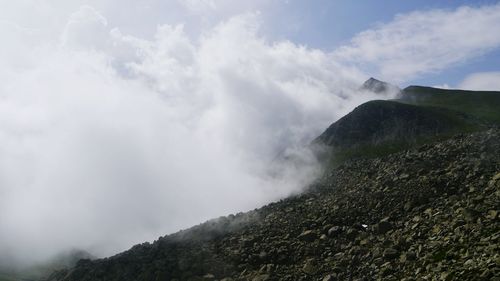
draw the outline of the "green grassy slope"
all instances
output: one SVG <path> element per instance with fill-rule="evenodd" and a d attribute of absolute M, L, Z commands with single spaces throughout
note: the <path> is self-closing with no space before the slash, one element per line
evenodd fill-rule
<path fill-rule="evenodd" d="M 440 89 L 428 87 L 416 86 L 411 86 L 404 89 L 401 96 L 397 101 L 416 105 L 442 107 L 466 113 L 468 114 L 496 124 L 500 124 L 500 92 L 488 91 L 472 91 L 460 90 Z"/>
<path fill-rule="evenodd" d="M 440 108 L 432 106 L 418 106 L 394 101 L 377 100 L 367 102 L 359 106 L 333 124 L 322 134 L 317 139 L 328 145 L 343 149 L 366 144 L 377 144 L 385 141 L 406 140 L 411 140 L 421 136 L 432 136 L 449 132 L 471 131 L 482 125 L 482 122 L 464 113 L 450 109 Z"/>
<path fill-rule="evenodd" d="M 417 145 L 445 139 L 457 133 L 477 131 L 487 127 L 483 121 L 459 111 L 432 106 L 415 105 L 392 101 L 377 100 L 368 102 L 359 106 L 350 113 L 331 125 L 315 142 L 326 145 L 327 149 L 323 151 L 324 155 L 319 155 L 330 166 L 335 166 L 342 163 L 346 160 L 354 158 L 367 158 L 378 157 L 403 150 Z"/>
<path fill-rule="evenodd" d="M 350 113 L 333 124 L 314 142 L 326 145 L 328 149 L 321 149 L 323 155 L 319 156 L 330 166 L 336 166 L 349 159 L 379 157 L 423 144 L 446 139 L 456 134 L 482 130 L 494 126 L 500 126 L 500 92 L 452 90 L 438 89 L 429 87 L 411 86 L 402 91 L 399 98 L 389 101 L 371 101 L 359 106 Z"/>

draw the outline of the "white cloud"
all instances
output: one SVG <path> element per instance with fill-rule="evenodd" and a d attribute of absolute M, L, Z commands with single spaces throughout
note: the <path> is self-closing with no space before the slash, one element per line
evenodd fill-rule
<path fill-rule="evenodd" d="M 245 14 L 220 23 L 195 41 L 189 38 L 182 25 L 160 25 L 153 39 L 133 37 L 111 27 L 102 14 L 90 7 L 83 7 L 70 16 L 61 36 L 61 42 L 43 42 L 44 47 L 33 47 L 24 67 L 15 70 L 9 65 L 0 66 L 5 78 L 0 88 L 0 253 L 19 259 L 34 259 L 52 254 L 69 247 L 84 247 L 102 255 L 114 253 L 130 246 L 220 215 L 247 210 L 296 191 L 313 177 L 317 167 L 303 150 L 304 159 L 309 164 L 298 169 L 281 171 L 284 177 L 274 178 L 268 172 L 276 166 L 273 159 L 284 150 L 297 154 L 297 147 L 308 143 L 333 121 L 360 103 L 374 97 L 368 93 L 353 94 L 364 75 L 336 63 L 329 54 L 285 41 L 269 42 L 258 35 L 260 18 L 255 14 Z M 15 48 L 17 32 L 3 34 Z"/>
<path fill-rule="evenodd" d="M 212 11 L 217 9 L 217 5 L 215 0 L 177 0 L 190 11 L 199 13 L 200 12 L 206 12 L 207 9 Z"/>
<path fill-rule="evenodd" d="M 500 34 L 497 29 L 500 24 L 500 4 L 495 5 L 478 7 L 461 7 L 455 10 L 440 10 L 420 11 L 399 15 L 391 22 L 379 25 L 372 29 L 360 33 L 354 37 L 349 45 L 340 48 L 334 53 L 338 58 L 348 62 L 354 62 L 359 66 L 367 70 L 372 70 L 385 80 L 400 82 L 406 81 L 422 74 L 439 71 L 477 56 L 500 46 Z"/>
<path fill-rule="evenodd" d="M 451 87 L 446 83 L 439 85 L 434 85 L 431 87 L 445 89 L 450 89 Z"/>
<path fill-rule="evenodd" d="M 108 23 L 104 16 L 92 7 L 88 6 L 82 6 L 79 10 L 71 14 L 71 15 L 62 34 L 62 44 L 67 47 L 81 47 L 99 50 L 104 48 L 109 37 L 109 31 L 107 27 Z"/>
<path fill-rule="evenodd" d="M 474 73 L 469 75 L 459 84 L 458 88 L 463 89 L 473 90 L 494 91 L 500 91 L 500 72 L 483 72 L 479 73 Z"/>

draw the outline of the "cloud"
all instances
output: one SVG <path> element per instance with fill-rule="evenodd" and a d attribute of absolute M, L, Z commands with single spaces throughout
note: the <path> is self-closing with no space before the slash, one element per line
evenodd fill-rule
<path fill-rule="evenodd" d="M 384 79 L 397 82 L 407 81 L 422 74 L 436 72 L 466 61 L 500 46 L 500 34 L 497 29 L 500 24 L 500 4 L 490 6 L 472 7 L 463 6 L 454 10 L 440 10 L 418 11 L 396 16 L 394 20 L 388 23 L 378 25 L 355 36 L 348 45 L 342 47 L 335 51 L 336 57 L 343 61 L 353 63 L 366 70 L 375 72 Z"/>
<path fill-rule="evenodd" d="M 212 0 L 178 0 L 179 2 L 189 10 L 193 12 L 198 12 L 196 13 L 202 12 L 208 10 L 216 10 L 217 6 L 216 1 Z"/>
<path fill-rule="evenodd" d="M 331 123 L 360 103 L 373 98 L 373 94 L 354 92 L 364 77 L 358 70 L 344 67 L 333 60 L 330 54 L 284 41 L 268 41 L 259 35 L 259 16 L 253 13 L 237 16 L 220 23 L 195 40 L 190 39 L 182 25 L 160 25 L 152 39 L 135 37 L 109 25 L 109 21 L 94 8 L 85 5 L 71 15 L 57 42 L 46 41 L 28 49 L 31 54 L 22 68 L 14 69 L 9 65 L 1 65 L 0 72 L 5 74 L 0 90 L 0 247 L 3 259 L 32 262 L 72 247 L 89 249 L 99 256 L 113 254 L 134 244 L 187 227 L 213 217 L 250 209 L 297 191 L 316 176 L 317 167 L 307 151 L 300 149 Z M 279 165 L 274 160 L 279 153 L 300 154 L 307 165 L 297 168 Z M 6 40 L 15 48 L 19 34 L 13 31 Z M 277 169 L 279 177 L 272 177 L 268 171 Z"/>
<path fill-rule="evenodd" d="M 444 84 L 433 85 L 432 87 L 436 88 L 447 89 L 451 89 L 451 88 L 448 84 L 444 83 Z"/>
<path fill-rule="evenodd" d="M 78 11 L 72 13 L 64 30 L 63 31 L 61 40 L 63 45 L 67 47 L 78 47 L 98 49 L 102 49 L 106 43 L 106 42 L 109 37 L 109 31 L 107 27 L 108 23 L 105 17 L 92 7 L 88 6 L 82 6 Z"/>
<path fill-rule="evenodd" d="M 478 73 L 474 73 L 469 75 L 457 86 L 461 89 L 475 90 L 484 91 L 500 91 L 500 72 L 482 72 Z"/>

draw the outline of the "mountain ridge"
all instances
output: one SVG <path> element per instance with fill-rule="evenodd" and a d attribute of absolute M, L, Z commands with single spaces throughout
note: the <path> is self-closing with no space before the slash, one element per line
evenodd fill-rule
<path fill-rule="evenodd" d="M 484 130 L 491 127 L 500 126 L 500 92 L 490 91 L 476 91 L 441 89 L 421 86 L 410 86 L 399 91 L 394 99 L 370 101 L 360 105 L 328 127 L 321 135 L 312 142 L 313 150 L 317 152 L 318 158 L 327 165 L 337 165 L 347 159 L 359 157 L 376 157 L 410 148 L 413 146 L 447 138 L 457 133 Z M 371 78 L 365 83 L 379 83 L 376 79 Z"/>
<path fill-rule="evenodd" d="M 392 140 L 397 139 L 414 139 L 419 136 L 424 135 L 435 135 L 459 129 L 458 127 L 466 126 L 469 117 L 463 113 L 445 109 L 439 109 L 427 107 L 423 107 L 391 101 L 376 100 L 367 102 L 357 107 L 351 112 L 334 123 L 319 136 L 316 142 L 321 142 L 327 145 L 341 148 L 345 148 L 362 143 L 372 143 L 376 144 L 388 139 Z"/>

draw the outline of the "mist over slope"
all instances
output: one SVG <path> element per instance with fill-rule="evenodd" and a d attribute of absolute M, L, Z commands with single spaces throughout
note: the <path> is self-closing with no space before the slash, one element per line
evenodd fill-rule
<path fill-rule="evenodd" d="M 448 262 L 439 275 L 470 277 L 493 265 L 490 261 L 496 247 L 483 248 L 471 241 L 497 238 L 488 236 L 498 230 L 498 213 L 493 209 L 498 199 L 495 194 L 500 160 L 495 152 L 498 147 L 498 123 L 459 111 L 429 105 L 433 99 L 443 100 L 442 91 L 430 89 L 419 98 L 426 101 L 427 105 L 412 105 L 404 103 L 404 99 L 388 101 L 378 100 L 364 103 L 334 123 L 312 143 L 313 148 L 320 145 L 323 150 L 315 150 L 316 155 L 324 165 L 324 174 L 303 193 L 286 198 L 254 211 L 218 218 L 180 232 L 162 237 L 152 243 L 143 243 L 113 257 L 93 261 L 81 260 L 75 268 L 55 272 L 49 280 L 79 281 L 84 280 L 158 280 L 167 279 L 194 280 L 231 278 L 235 280 L 305 280 L 329 275 L 341 278 L 360 276 L 385 277 L 396 280 L 436 259 L 443 261 L 445 255 L 461 260 L 471 257 L 477 259 L 475 268 L 465 270 Z M 469 232 L 446 227 L 451 223 L 461 227 L 460 220 L 451 222 L 452 213 L 460 211 L 457 206 L 470 209 L 461 214 L 469 222 L 467 230 L 482 225 L 480 230 Z M 421 211 L 427 216 L 421 227 L 428 227 L 432 222 L 440 226 L 433 236 L 420 235 Z M 358 154 L 346 159 L 334 166 L 329 165 L 344 152 L 359 148 Z M 484 97 L 468 91 L 463 100 L 478 100 L 473 104 L 486 106 Z M 500 104 L 490 103 L 500 96 L 500 92 L 491 92 L 488 106 L 500 108 Z M 405 143 L 393 151 L 382 150 L 383 145 Z M 471 195 L 483 198 L 492 197 L 470 205 Z M 473 254 L 465 254 L 459 250 L 463 247 L 473 249 Z M 436 275 L 423 269 L 421 278 Z M 377 151 L 378 155 L 366 154 L 367 148 Z M 493 276 L 500 273 L 494 270 L 482 275 Z M 453 232 L 453 245 L 445 245 Z M 477 258 L 483 249 L 487 257 Z M 408 219 L 417 222 L 409 228 Z M 482 133 L 471 134 L 474 130 Z"/>
<path fill-rule="evenodd" d="M 377 280 L 421 280 L 429 279 L 444 280 L 491 280 L 500 276 L 498 257 L 500 223 L 498 210 L 500 182 L 500 158 L 497 152 L 500 147 L 500 133 L 498 128 L 473 134 L 461 134 L 443 142 L 437 142 L 380 158 L 349 161 L 337 168 L 328 170 L 324 178 L 305 193 L 281 200 L 245 214 L 239 214 L 213 220 L 187 230 L 160 238 L 152 243 L 140 244 L 123 253 L 106 259 L 80 261 L 75 268 L 54 273 L 49 281 L 149 280 L 347 280 L 361 278 Z"/>
<path fill-rule="evenodd" d="M 373 93 L 356 90 L 363 76 L 359 71 L 341 66 L 328 53 L 283 41 L 268 41 L 258 34 L 258 15 L 246 14 L 221 22 L 194 41 L 185 32 L 183 26 L 161 25 L 152 39 L 144 39 L 125 34 L 109 25 L 104 16 L 90 6 L 84 6 L 71 15 L 56 41 L 33 41 L 34 47 L 17 60 L 13 58 L 0 67 L 2 82 L 0 86 L 0 186 L 0 263 L 34 263 L 70 248 L 83 248 L 98 256 L 110 255 L 141 241 L 154 239 L 159 236 L 227 213 L 248 210 L 298 191 L 316 175 L 318 168 L 311 154 L 298 148 L 309 142 L 329 123 L 363 101 L 373 98 Z M 273 162 L 277 154 L 283 152 L 297 154 L 307 165 L 299 169 Z M 27 30 L 18 29 L 7 43 L 12 48 L 25 45 L 24 39 L 33 38 Z"/>

